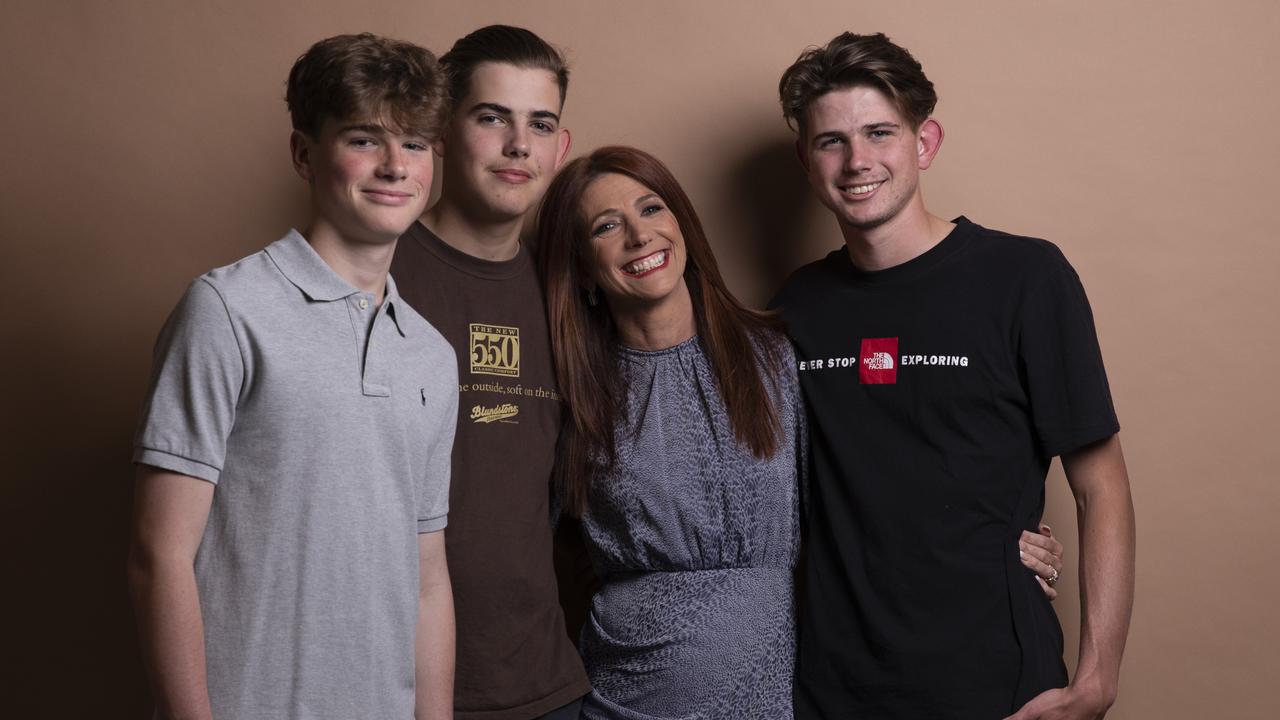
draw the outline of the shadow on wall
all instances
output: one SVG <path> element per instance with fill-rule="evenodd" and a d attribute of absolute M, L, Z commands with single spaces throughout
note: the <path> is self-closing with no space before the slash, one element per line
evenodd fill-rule
<path fill-rule="evenodd" d="M 30 312 L 14 314 L 0 344 L 15 351 L 0 354 L 0 374 L 11 380 L 0 416 L 0 436 L 5 438 L 0 527 L 6 561 L 0 616 L 5 618 L 8 682 L 0 716 L 18 718 L 147 718 L 150 704 L 124 575 L 133 499 L 132 443 L 152 366 L 151 350 L 162 323 L 193 277 L 261 248 L 306 215 L 306 187 L 284 168 L 262 178 L 246 211 L 193 222 L 184 234 L 175 237 L 164 209 L 122 209 L 137 216 L 134 228 L 99 227 L 70 212 L 46 222 L 34 214 L 16 219 L 13 237 L 35 238 L 14 252 L 34 271 L 16 274 L 15 297 L 39 299 Z M 227 197 L 243 191 L 239 177 L 219 180 L 210 196 Z"/>
<path fill-rule="evenodd" d="M 18 339 L 27 351 L 20 363 L 37 372 L 32 381 L 16 386 L 6 401 L 6 410 L 22 421 L 16 439 L 22 448 L 9 459 L 4 521 L 6 538 L 5 643 L 12 653 L 3 715 L 15 718 L 68 717 L 141 718 L 147 702 L 124 573 L 132 502 L 131 438 L 145 374 L 105 353 L 93 353 L 73 337 L 58 345 L 49 334 Z"/>
<path fill-rule="evenodd" d="M 813 237 L 810 220 L 816 207 L 802 168 L 797 159 L 793 139 L 789 136 L 776 136 L 759 142 L 745 151 L 739 161 L 730 165 L 724 185 L 733 204 L 738 207 L 741 225 L 737 230 L 743 242 L 741 256 L 749 259 L 747 268 L 753 279 L 754 292 L 742 292 L 744 301 L 757 300 L 752 305 L 763 307 L 796 268 L 819 257 L 823 251 L 822 238 Z"/>

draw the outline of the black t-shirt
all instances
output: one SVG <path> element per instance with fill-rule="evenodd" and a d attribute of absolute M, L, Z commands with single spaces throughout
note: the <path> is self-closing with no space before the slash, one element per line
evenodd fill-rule
<path fill-rule="evenodd" d="M 1075 271 L 1052 243 L 990 231 L 959 217 L 956 228 L 937 246 L 907 263 L 877 272 L 858 271 L 843 248 L 796 272 L 773 303 L 781 308 L 795 346 L 812 438 L 807 569 L 796 686 L 796 718 L 1002 718 L 1045 689 L 1066 685 L 1061 630 L 1051 605 L 1017 555 L 1020 531 L 1035 528 L 1043 511 L 1045 475 L 1052 457 L 1115 434 L 1118 428 L 1087 299 Z"/>

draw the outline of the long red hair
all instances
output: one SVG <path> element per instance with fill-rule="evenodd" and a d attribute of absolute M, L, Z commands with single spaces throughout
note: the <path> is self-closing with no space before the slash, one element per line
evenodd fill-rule
<path fill-rule="evenodd" d="M 625 405 L 626 390 L 618 378 L 615 354 L 617 331 L 605 300 L 589 305 L 585 290 L 592 260 L 587 222 L 580 207 L 587 186 L 602 175 L 612 173 L 628 176 L 659 195 L 678 221 L 688 254 L 684 275 L 692 300 L 698 336 L 713 370 L 737 441 L 759 458 L 769 457 L 777 450 L 780 422 L 763 377 L 779 372 L 781 360 L 775 335 L 780 324 L 773 314 L 746 309 L 727 289 L 693 205 L 668 169 L 654 156 L 630 147 L 606 146 L 567 164 L 551 183 L 538 214 L 537 251 L 546 297 L 550 333 L 558 383 L 567 407 L 556 461 L 555 482 L 565 509 L 576 516 L 586 509 L 592 477 L 600 461 L 606 470 L 616 462 L 615 428 Z"/>

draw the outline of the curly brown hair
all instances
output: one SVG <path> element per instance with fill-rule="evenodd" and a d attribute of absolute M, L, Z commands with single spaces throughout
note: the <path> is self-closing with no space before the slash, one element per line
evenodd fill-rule
<path fill-rule="evenodd" d="M 419 45 L 366 33 L 334 36 L 317 42 L 294 63 L 287 81 L 286 100 L 294 129 L 314 137 L 326 119 L 347 120 L 363 117 L 374 117 L 393 123 L 396 130 L 411 132 L 432 140 L 440 138 L 449 110 L 446 76 L 433 54 Z"/>
<path fill-rule="evenodd" d="M 912 130 L 916 130 L 933 112 L 937 99 L 933 84 L 925 75 L 919 62 L 904 48 L 894 43 L 882 33 L 863 36 L 846 31 L 822 47 L 810 47 L 784 72 L 779 84 L 779 94 L 784 117 L 789 126 L 804 135 L 808 108 L 815 100 L 833 90 L 862 85 L 876 88 L 886 95 L 895 105 Z"/>

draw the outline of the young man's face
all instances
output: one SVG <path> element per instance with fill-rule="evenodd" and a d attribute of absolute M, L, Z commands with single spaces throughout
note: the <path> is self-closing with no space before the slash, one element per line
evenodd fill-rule
<path fill-rule="evenodd" d="M 877 227 L 896 218 L 919 197 L 919 175 L 931 162 L 937 147 L 931 136 L 938 125 L 930 119 L 914 132 L 892 101 L 877 89 L 865 85 L 834 90 L 818 98 L 808 107 L 804 136 L 798 140 L 798 150 L 812 186 L 820 199 L 836 216 L 842 226 L 862 231 Z M 913 205 L 924 213 L 922 201 Z"/>
<path fill-rule="evenodd" d="M 496 221 L 521 219 L 541 198 L 554 174 L 568 153 L 570 134 L 558 124 L 561 107 L 560 91 L 554 74 L 548 70 L 523 68 L 501 63 L 482 63 L 473 70 L 467 95 L 457 102 L 443 145 L 445 177 L 445 192 L 450 200 L 466 206 L 473 215 Z"/>
<path fill-rule="evenodd" d="M 382 120 L 361 118 L 345 121 L 326 119 L 314 139 L 296 130 L 291 141 L 296 169 L 311 184 L 313 217 L 349 242 L 382 244 L 395 241 L 423 212 L 430 193 L 433 171 L 432 152 L 428 139 L 410 132 L 393 130 Z"/>

